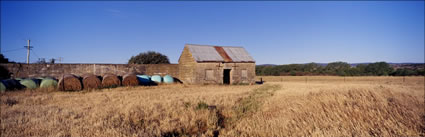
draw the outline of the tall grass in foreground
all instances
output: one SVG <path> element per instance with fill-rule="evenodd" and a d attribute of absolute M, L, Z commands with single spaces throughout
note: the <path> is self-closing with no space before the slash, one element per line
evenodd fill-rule
<path fill-rule="evenodd" d="M 395 82 L 380 82 L 382 78 L 367 77 L 364 82 L 359 78 L 355 81 L 342 83 L 333 81 L 325 76 L 323 82 L 313 82 L 307 83 L 303 81 L 283 82 L 268 82 L 264 85 L 246 86 L 225 86 L 211 85 L 203 86 L 169 85 L 153 87 L 142 87 L 107 89 L 93 91 L 77 92 L 28 91 L 24 92 L 9 92 L 0 96 L 0 128 L 1 136 L 425 136 L 425 130 L 424 79 L 421 77 L 409 79 L 411 81 L 405 83 Z"/>
<path fill-rule="evenodd" d="M 411 95 L 404 93 L 395 92 L 388 88 L 384 87 L 369 89 L 353 89 L 330 92 L 323 91 L 316 93 L 309 93 L 299 101 L 304 101 L 303 108 L 292 112 L 296 117 L 291 118 L 286 128 L 288 135 L 294 136 L 305 135 L 329 135 L 364 136 L 416 136 L 423 135 L 425 127 L 424 115 L 424 102 Z"/>
<path fill-rule="evenodd" d="M 363 88 L 343 89 L 331 91 L 325 91 L 311 92 L 304 95 L 301 95 L 294 100 L 289 100 L 284 104 L 275 106 L 285 110 L 275 110 L 259 116 L 259 119 L 271 119 L 276 118 L 283 121 L 277 124 L 275 128 L 272 123 L 272 127 L 262 126 L 254 132 L 245 131 L 246 128 L 255 125 L 241 125 L 240 129 L 242 134 L 240 135 L 277 136 L 329 136 L 327 135 L 337 136 L 423 136 L 425 127 L 424 112 L 424 104 L 422 100 L 416 96 L 406 93 L 392 91 L 390 88 L 382 87 L 375 87 L 371 88 Z M 268 125 L 265 123 L 255 123 L 258 125 Z"/>

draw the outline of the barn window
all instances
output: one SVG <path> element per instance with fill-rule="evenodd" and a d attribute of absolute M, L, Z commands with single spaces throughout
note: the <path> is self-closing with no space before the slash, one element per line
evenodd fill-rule
<path fill-rule="evenodd" d="M 247 79 L 248 78 L 247 69 L 246 71 L 245 69 L 241 71 L 241 75 L 242 79 Z"/>
<path fill-rule="evenodd" d="M 205 79 L 208 80 L 214 80 L 215 79 L 214 75 L 214 71 L 210 69 L 207 69 L 205 72 Z"/>

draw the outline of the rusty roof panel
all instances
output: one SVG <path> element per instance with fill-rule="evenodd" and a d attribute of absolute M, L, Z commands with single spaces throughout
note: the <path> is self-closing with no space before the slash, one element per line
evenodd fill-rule
<path fill-rule="evenodd" d="M 244 48 L 240 47 L 223 47 L 224 50 L 234 63 L 235 62 L 255 62 L 255 61 Z"/>
<path fill-rule="evenodd" d="M 215 50 L 219 53 L 226 63 L 227 62 L 232 62 L 232 60 L 224 50 L 223 47 L 215 46 L 214 45 Z"/>
<path fill-rule="evenodd" d="M 224 62 L 224 60 L 215 49 L 213 46 L 207 46 L 195 45 L 187 44 L 186 46 L 188 47 L 194 59 L 198 62 Z"/>

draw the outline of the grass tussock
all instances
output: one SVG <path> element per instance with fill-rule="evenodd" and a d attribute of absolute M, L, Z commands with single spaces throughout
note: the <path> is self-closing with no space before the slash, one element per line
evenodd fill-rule
<path fill-rule="evenodd" d="M 279 89 L 280 89 L 280 85 L 265 85 L 263 86 L 258 88 L 249 93 L 247 97 L 242 98 L 237 101 L 236 100 L 236 105 L 232 107 L 234 114 L 228 119 L 231 119 L 233 124 L 234 123 L 240 120 L 245 117 L 249 116 L 257 111 L 261 108 L 262 102 L 262 101 L 268 97 L 273 96 L 274 92 Z"/>
<path fill-rule="evenodd" d="M 129 136 L 282 136 L 424 136 L 425 132 L 424 91 L 424 77 L 410 78 L 404 82 L 382 82 L 382 78 L 378 78 L 373 82 L 373 78 L 367 77 L 363 83 L 359 77 L 355 82 L 335 82 L 324 76 L 324 82 L 308 82 L 302 81 L 284 82 L 269 82 L 263 85 L 248 86 L 244 85 L 225 86 L 215 85 L 196 86 L 192 85 L 165 85 L 150 87 L 121 87 L 113 89 L 100 89 L 93 92 L 56 92 L 49 89 L 7 92 L 0 95 L 0 128 L 1 136 Z"/>

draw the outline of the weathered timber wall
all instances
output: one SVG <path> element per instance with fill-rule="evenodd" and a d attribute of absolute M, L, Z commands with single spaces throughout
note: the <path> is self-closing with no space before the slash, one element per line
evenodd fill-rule
<path fill-rule="evenodd" d="M 52 77 L 59 78 L 64 74 L 72 74 L 80 76 L 87 73 L 102 76 L 107 73 L 111 73 L 113 74 L 122 76 L 128 73 L 144 74 L 151 75 L 155 75 L 155 74 L 163 76 L 168 74 L 174 77 L 178 78 L 179 74 L 179 68 L 178 64 L 0 64 L 2 66 L 6 68 L 15 78 L 22 77 L 44 77 L 48 76 Z"/>

